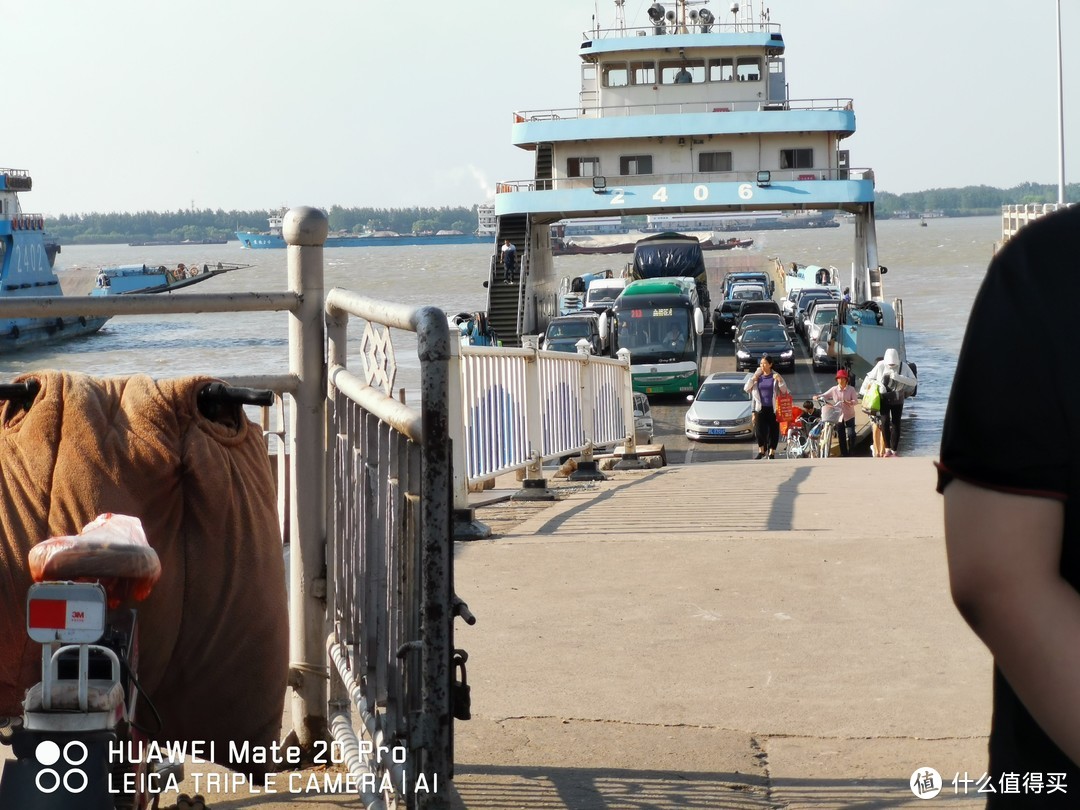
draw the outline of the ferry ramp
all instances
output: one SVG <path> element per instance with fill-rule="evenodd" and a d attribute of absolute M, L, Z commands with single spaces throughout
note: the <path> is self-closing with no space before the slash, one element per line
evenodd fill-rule
<path fill-rule="evenodd" d="M 455 786 L 462 808 L 858 808 L 918 806 L 908 781 L 916 768 L 933 767 L 946 777 L 948 807 L 982 807 L 981 797 L 951 793 L 954 773 L 983 774 L 990 709 L 990 657 L 958 616 L 948 594 L 940 498 L 933 490 L 934 470 L 927 458 L 739 461 L 619 473 L 604 483 L 566 485 L 565 498 L 547 506 L 498 503 L 480 507 L 477 517 L 503 529 L 488 541 L 457 545 L 456 586 L 481 621 L 459 632 L 458 642 L 468 647 L 473 719 L 457 728 Z M 518 523 L 499 521 L 503 510 L 517 510 Z"/>

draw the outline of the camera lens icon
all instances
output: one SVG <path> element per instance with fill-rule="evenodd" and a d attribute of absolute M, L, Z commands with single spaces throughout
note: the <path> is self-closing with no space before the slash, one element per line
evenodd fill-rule
<path fill-rule="evenodd" d="M 88 774 L 79 767 L 88 759 L 88 748 L 83 742 L 75 740 L 65 744 L 62 750 L 55 741 L 44 740 L 35 747 L 35 756 L 39 764 L 44 766 L 35 776 L 35 785 L 41 793 L 50 794 L 56 792 L 62 785 L 68 794 L 79 794 L 88 787 Z M 66 766 L 63 773 L 51 766 L 61 763 Z"/>

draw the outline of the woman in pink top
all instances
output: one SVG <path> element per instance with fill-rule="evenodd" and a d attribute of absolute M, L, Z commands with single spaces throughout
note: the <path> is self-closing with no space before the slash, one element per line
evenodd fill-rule
<path fill-rule="evenodd" d="M 858 393 L 849 383 L 848 372 L 844 369 L 839 369 L 836 374 L 837 384 L 822 394 L 819 398 L 827 404 L 841 409 L 842 420 L 837 428 L 841 456 L 849 456 L 853 454 L 856 436 L 855 429 L 855 407 L 858 400 Z"/>

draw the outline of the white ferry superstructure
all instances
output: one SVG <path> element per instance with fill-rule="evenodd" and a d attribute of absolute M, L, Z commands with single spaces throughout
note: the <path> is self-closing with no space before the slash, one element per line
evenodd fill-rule
<path fill-rule="evenodd" d="M 523 286 L 490 284 L 488 316 L 505 341 L 516 344 L 519 334 L 537 334 L 557 312 L 558 281 L 550 246 L 549 225 L 565 218 L 755 212 L 845 211 L 853 216 L 855 227 L 850 284 L 854 300 L 880 302 L 885 326 L 897 326 L 892 306 L 883 301 L 874 218 L 874 179 L 872 169 L 854 169 L 840 143 L 856 131 L 852 99 L 839 97 L 789 98 L 782 31 L 765 9 L 755 20 L 751 3 L 731 5 L 731 20 L 723 23 L 700 2 L 677 0 L 670 9 L 654 2 L 648 9 L 648 25 L 636 28 L 625 25 L 622 0 L 616 0 L 616 26 L 586 32 L 579 48 L 581 87 L 578 103 L 572 108 L 518 111 L 513 114 L 512 143 L 534 154 L 533 177 L 497 184 L 498 245 L 508 238 L 517 246 Z"/>

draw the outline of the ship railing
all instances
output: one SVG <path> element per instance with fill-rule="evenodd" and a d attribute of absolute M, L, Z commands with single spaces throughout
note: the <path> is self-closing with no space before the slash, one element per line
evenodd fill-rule
<path fill-rule="evenodd" d="M 608 193 L 621 187 L 711 183 L 757 183 L 757 171 L 751 172 L 676 173 L 621 176 L 606 176 Z M 873 170 L 869 168 L 801 168 L 797 169 L 770 169 L 770 184 L 774 187 L 781 183 L 820 181 L 874 180 Z M 531 180 L 502 181 L 496 185 L 497 193 L 552 190 L 556 191 L 594 189 L 593 177 L 557 177 L 541 181 Z"/>
<path fill-rule="evenodd" d="M 682 25 L 666 22 L 663 29 L 667 34 L 680 35 L 702 33 L 724 34 L 765 32 L 770 33 L 781 33 L 781 25 L 777 23 L 755 22 L 750 20 L 742 22 L 713 22 L 703 31 L 699 23 L 689 23 Z M 658 35 L 655 25 L 636 27 L 602 28 L 584 32 L 582 36 L 585 41 L 598 39 L 621 38 Z"/>
<path fill-rule="evenodd" d="M 530 122 L 585 118 L 617 118 L 650 115 L 775 111 L 820 111 L 853 110 L 852 98 L 816 98 L 812 99 L 790 99 L 771 101 L 759 99 L 716 99 L 657 104 L 614 105 L 517 111 L 512 113 L 514 123 L 518 124 Z"/>

